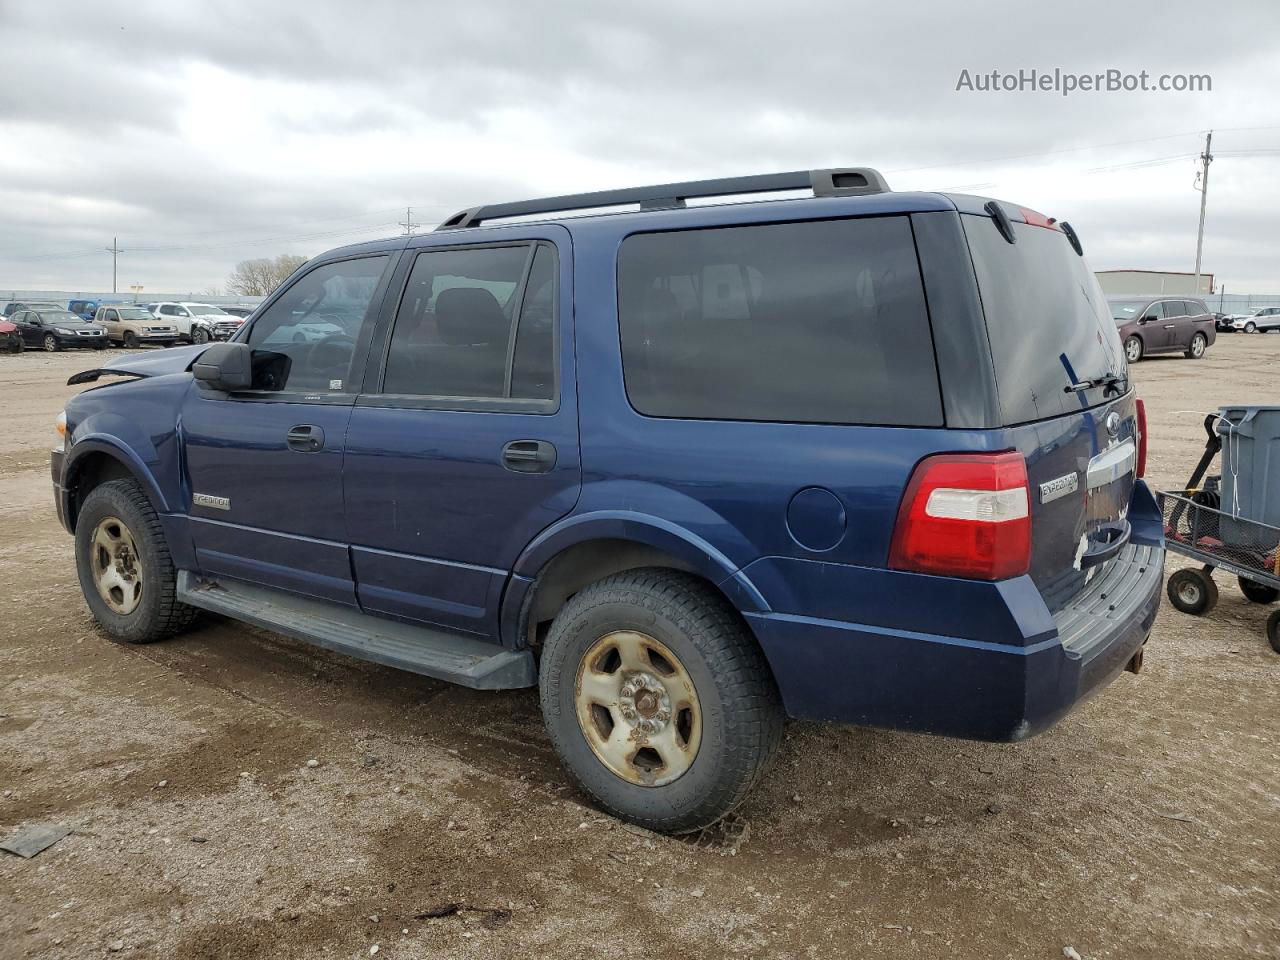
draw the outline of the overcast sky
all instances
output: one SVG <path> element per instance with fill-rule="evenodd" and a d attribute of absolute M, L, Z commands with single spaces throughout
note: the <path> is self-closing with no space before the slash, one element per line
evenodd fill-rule
<path fill-rule="evenodd" d="M 1040 3 L 755 2 L 376 2 L 221 0 L 217 3 L 0 0 L 0 289 L 110 289 L 112 236 L 120 240 L 120 289 L 208 292 L 222 287 L 237 260 L 283 253 L 311 255 L 344 243 L 399 233 L 406 205 L 426 230 L 456 209 L 487 202 L 626 185 L 814 167 L 869 164 L 884 171 L 894 189 L 934 189 L 995 195 L 1073 222 L 1094 268 L 1193 269 L 1199 204 L 1194 159 L 1210 126 L 1215 132 L 1204 263 L 1233 292 L 1280 292 L 1280 2 Z M 961 70 L 1015 72 L 1021 68 L 1091 73 L 1108 70 L 1209 74 L 1212 92 L 957 92 Z"/>

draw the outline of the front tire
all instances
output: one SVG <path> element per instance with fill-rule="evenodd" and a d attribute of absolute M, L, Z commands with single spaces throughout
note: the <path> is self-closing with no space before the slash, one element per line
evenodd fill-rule
<path fill-rule="evenodd" d="M 539 686 L 544 720 L 557 754 L 581 787 L 613 816 L 655 830 L 677 834 L 708 827 L 734 809 L 762 776 L 781 739 L 784 716 L 771 671 L 752 635 L 723 597 L 692 575 L 669 570 L 641 569 L 614 575 L 583 589 L 568 602 L 554 620 L 542 652 Z"/>
<path fill-rule="evenodd" d="M 138 336 L 132 331 L 126 331 L 123 336 L 123 347 L 130 349 L 136 349 L 139 345 Z"/>
<path fill-rule="evenodd" d="M 192 342 L 196 344 L 206 344 L 209 342 L 210 338 L 208 331 L 203 328 L 197 328 L 192 331 Z"/>
<path fill-rule="evenodd" d="M 177 576 L 159 519 L 141 486 L 131 478 L 105 482 L 91 491 L 77 517 L 75 537 L 77 570 L 82 592 L 92 615 L 107 633 L 119 640 L 131 643 L 148 643 L 162 640 L 186 629 L 194 620 L 198 611 L 176 600 Z"/>
<path fill-rule="evenodd" d="M 1219 595 L 1216 584 L 1208 572 L 1199 568 L 1184 568 L 1173 573 L 1168 579 L 1167 592 L 1172 605 L 1180 611 L 1190 615 L 1198 616 L 1208 613 L 1217 605 Z"/>
<path fill-rule="evenodd" d="M 52 334 L 47 334 L 43 340 L 44 349 L 48 352 L 56 352 L 60 350 L 60 344 L 56 336 Z"/>
<path fill-rule="evenodd" d="M 1257 332 L 1257 327 L 1254 322 L 1250 321 L 1245 326 L 1244 331 L 1251 334 Z"/>
<path fill-rule="evenodd" d="M 1266 632 L 1268 641 L 1273 650 L 1280 655 L 1280 610 L 1272 612 L 1268 618 L 1266 625 Z"/>
<path fill-rule="evenodd" d="M 1124 346 L 1125 348 L 1126 358 L 1129 363 L 1137 363 L 1143 358 L 1144 352 L 1144 345 L 1141 339 L 1135 335 L 1130 335 L 1126 340 Z"/>
<path fill-rule="evenodd" d="M 1201 333 L 1196 333 L 1193 337 L 1187 350 L 1185 356 L 1190 359 L 1199 359 L 1203 357 L 1207 346 L 1207 338 Z"/>

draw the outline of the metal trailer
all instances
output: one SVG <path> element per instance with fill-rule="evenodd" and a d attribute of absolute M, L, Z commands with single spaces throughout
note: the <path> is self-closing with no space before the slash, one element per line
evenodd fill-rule
<path fill-rule="evenodd" d="M 1280 597 L 1280 527 L 1235 516 L 1221 509 L 1220 476 L 1204 478 L 1209 466 L 1223 446 L 1218 430 L 1219 415 L 1209 414 L 1203 421 L 1208 438 L 1204 452 L 1185 489 L 1158 493 L 1167 549 L 1191 558 L 1203 566 L 1177 570 L 1168 578 L 1167 591 L 1171 604 L 1181 612 L 1197 616 L 1209 613 L 1218 602 L 1218 590 L 1211 574 L 1219 568 L 1236 575 L 1242 594 L 1253 603 L 1272 604 Z M 1280 610 L 1275 610 L 1267 619 L 1266 636 L 1273 649 L 1280 654 Z M 1248 545 L 1240 545 L 1236 535 L 1231 543 L 1223 541 L 1223 530 L 1228 524 L 1236 533 L 1246 529 Z"/>

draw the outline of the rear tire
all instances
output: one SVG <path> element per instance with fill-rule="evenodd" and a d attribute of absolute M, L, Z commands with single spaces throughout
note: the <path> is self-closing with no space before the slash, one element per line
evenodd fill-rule
<path fill-rule="evenodd" d="M 1186 358 L 1193 359 L 1199 359 L 1203 357 L 1207 346 L 1207 338 L 1201 333 L 1195 333 L 1185 354 Z"/>
<path fill-rule="evenodd" d="M 730 605 L 702 581 L 688 574 L 664 569 L 641 569 L 610 576 L 578 592 L 555 617 L 542 652 L 539 686 L 544 718 L 552 743 L 571 775 L 603 808 L 616 817 L 660 832 L 683 833 L 707 827 L 733 810 L 762 776 L 781 739 L 784 715 L 771 671 L 754 638 Z"/>
<path fill-rule="evenodd" d="M 148 643 L 165 639 L 187 629 L 196 618 L 199 611 L 176 600 L 177 575 L 158 516 L 140 485 L 130 478 L 106 482 L 91 490 L 77 518 L 75 536 L 77 572 L 85 600 L 96 621 L 112 638 L 131 643 Z"/>
<path fill-rule="evenodd" d="M 1266 633 L 1269 644 L 1276 653 L 1280 654 L 1280 610 L 1272 612 L 1267 621 L 1266 626 Z"/>
<path fill-rule="evenodd" d="M 1217 605 L 1219 595 L 1216 584 L 1209 573 L 1199 568 L 1187 568 L 1176 571 L 1168 578 L 1167 593 L 1173 606 L 1180 611 L 1190 615 L 1198 616 L 1208 613 Z"/>
<path fill-rule="evenodd" d="M 1143 341 L 1135 335 L 1130 335 L 1125 341 L 1125 348 L 1126 358 L 1129 363 L 1136 363 L 1142 360 L 1145 351 Z"/>
<path fill-rule="evenodd" d="M 1250 580 L 1244 577 L 1239 577 L 1238 580 L 1241 591 L 1250 602 L 1265 605 L 1273 603 L 1280 598 L 1280 591 L 1273 587 Z"/>

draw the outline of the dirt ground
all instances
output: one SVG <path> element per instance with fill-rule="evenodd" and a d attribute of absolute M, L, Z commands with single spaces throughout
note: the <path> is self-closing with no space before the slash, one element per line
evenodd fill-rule
<path fill-rule="evenodd" d="M 1062 958 L 1066 946 L 1090 958 L 1280 957 L 1280 660 L 1262 638 L 1267 608 L 1248 603 L 1225 575 L 1218 610 L 1200 620 L 1163 608 L 1140 676 L 1126 674 L 1050 732 L 1020 745 L 989 745 L 891 732 L 794 724 L 769 778 L 729 823 L 704 836 L 672 840 L 627 828 L 597 813 L 570 785 L 549 748 L 533 691 L 485 695 L 355 661 L 231 622 L 210 619 L 189 635 L 148 648 L 113 644 L 96 631 L 78 595 L 71 542 L 54 519 L 47 466 L 53 419 L 72 392 L 66 376 L 97 363 L 98 354 L 0 355 L 0 838 L 28 822 L 62 823 L 74 832 L 31 861 L 0 853 L 0 957 L 330 958 L 517 957 L 849 957 Z M 1151 415 L 1153 481 L 1171 487 L 1186 477 L 1202 446 L 1201 413 L 1223 402 L 1277 401 L 1280 336 L 1224 336 L 1202 361 L 1151 359 L 1134 368 Z"/>

